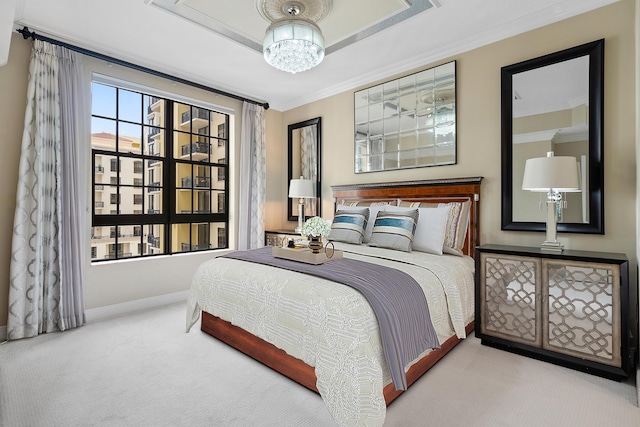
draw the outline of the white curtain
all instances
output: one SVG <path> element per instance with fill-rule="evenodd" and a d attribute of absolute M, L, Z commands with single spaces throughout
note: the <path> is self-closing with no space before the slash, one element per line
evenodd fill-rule
<path fill-rule="evenodd" d="M 244 102 L 242 116 L 242 128 L 240 158 L 240 201 L 238 249 L 243 250 L 257 248 L 264 246 L 264 209 L 266 197 L 266 145 L 264 108 L 255 104 Z"/>
<path fill-rule="evenodd" d="M 35 40 L 30 62 L 26 112 L 21 152 L 12 245 L 12 256 L 10 268 L 9 309 L 7 332 L 9 340 L 31 337 L 44 333 L 78 327 L 85 323 L 83 287 L 85 249 L 83 243 L 85 234 L 83 209 L 86 197 L 80 168 L 86 152 L 84 125 L 87 113 L 84 100 L 82 60 L 81 55 L 59 46 Z"/>
<path fill-rule="evenodd" d="M 301 175 L 306 179 L 310 179 L 315 183 L 317 180 L 317 141 L 316 137 L 317 133 L 317 125 L 301 127 Z M 305 216 L 316 216 L 316 206 L 315 199 L 305 199 Z"/>

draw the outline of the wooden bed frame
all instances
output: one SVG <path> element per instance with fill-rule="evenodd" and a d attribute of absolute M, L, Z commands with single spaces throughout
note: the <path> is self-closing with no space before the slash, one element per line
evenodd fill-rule
<path fill-rule="evenodd" d="M 415 181 L 408 182 L 332 186 L 335 205 L 356 201 L 371 202 L 388 200 L 419 201 L 432 203 L 471 200 L 470 221 L 465 240 L 464 253 L 473 256 L 479 237 L 479 210 L 481 177 Z M 203 311 L 201 325 L 201 330 L 317 393 L 315 372 L 314 368 L 273 345 L 230 323 Z M 461 341 L 454 335 L 443 343 L 440 349 L 432 351 L 411 366 L 407 373 L 407 382 L 409 386 L 413 383 Z M 383 389 L 387 406 L 404 391 L 398 390 L 390 383 Z M 467 335 L 474 330 L 473 321 L 466 326 Z"/>

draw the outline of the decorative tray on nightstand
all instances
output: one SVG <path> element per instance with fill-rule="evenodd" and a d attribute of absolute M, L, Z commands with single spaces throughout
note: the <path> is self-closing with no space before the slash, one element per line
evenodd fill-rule
<path fill-rule="evenodd" d="M 328 256 L 323 247 L 319 253 L 315 254 L 307 247 L 298 247 L 294 248 L 280 247 L 273 246 L 272 249 L 272 255 L 276 257 L 316 265 L 321 264 L 327 261 L 343 258 L 343 252 L 339 250 L 333 250 L 333 255 L 331 249 L 328 252 L 331 257 Z"/>

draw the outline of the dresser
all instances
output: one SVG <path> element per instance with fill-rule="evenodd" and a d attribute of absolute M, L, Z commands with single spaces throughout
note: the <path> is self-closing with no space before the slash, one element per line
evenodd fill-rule
<path fill-rule="evenodd" d="M 540 248 L 496 245 L 484 245 L 476 248 L 476 335 L 484 344 L 598 375 L 618 380 L 630 376 L 632 357 L 629 344 L 629 303 L 628 258 L 622 254 L 566 250 L 560 253 L 542 252 Z"/>
<path fill-rule="evenodd" d="M 265 246 L 286 246 L 288 241 L 291 239 L 298 240 L 302 239 L 301 234 L 291 230 L 266 230 L 265 233 Z"/>

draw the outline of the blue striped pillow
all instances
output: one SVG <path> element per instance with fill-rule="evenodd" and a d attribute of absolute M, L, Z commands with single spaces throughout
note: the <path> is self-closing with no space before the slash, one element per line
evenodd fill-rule
<path fill-rule="evenodd" d="M 419 216 L 418 209 L 399 212 L 392 212 L 380 211 L 375 220 L 369 246 L 380 247 L 411 252 L 414 235 Z"/>
<path fill-rule="evenodd" d="M 362 209 L 338 210 L 335 214 L 328 240 L 335 241 L 358 244 L 362 243 L 369 215 L 369 208 L 364 208 Z"/>

